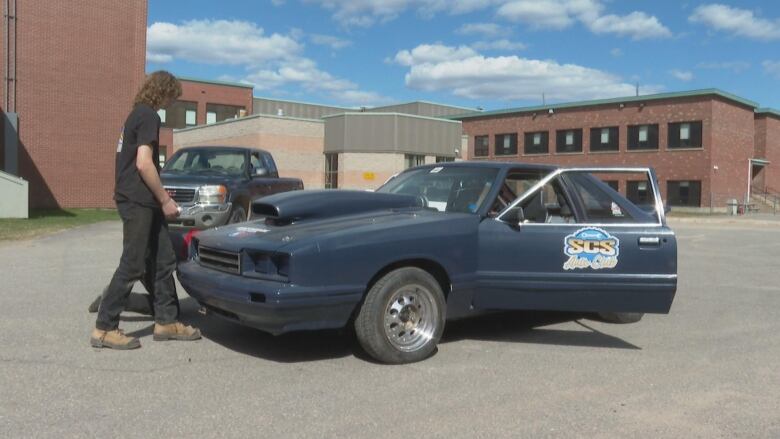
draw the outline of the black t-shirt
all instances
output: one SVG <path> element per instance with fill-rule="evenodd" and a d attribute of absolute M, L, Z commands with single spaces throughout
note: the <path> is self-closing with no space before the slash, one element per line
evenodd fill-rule
<path fill-rule="evenodd" d="M 137 149 L 141 145 L 149 145 L 153 151 L 152 158 L 159 173 L 159 132 L 161 121 L 157 113 L 150 106 L 143 104 L 138 104 L 129 115 L 125 123 L 122 134 L 117 145 L 116 164 L 116 182 L 114 199 L 118 202 L 133 202 L 152 207 L 160 207 L 153 194 L 142 179 L 136 166 Z"/>

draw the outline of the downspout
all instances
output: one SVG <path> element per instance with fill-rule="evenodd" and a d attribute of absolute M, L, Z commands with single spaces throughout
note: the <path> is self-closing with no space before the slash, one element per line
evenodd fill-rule
<path fill-rule="evenodd" d="M 752 163 L 751 159 L 748 159 L 748 180 L 747 191 L 745 201 L 745 209 L 747 209 L 747 205 L 749 204 L 750 200 L 751 189 L 752 179 Z"/>

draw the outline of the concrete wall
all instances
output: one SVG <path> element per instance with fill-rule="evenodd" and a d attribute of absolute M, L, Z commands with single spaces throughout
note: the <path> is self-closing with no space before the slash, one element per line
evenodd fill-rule
<path fill-rule="evenodd" d="M 325 117 L 325 153 L 360 152 L 384 152 L 435 155 L 450 157 L 455 157 L 455 150 L 461 147 L 462 127 L 460 122 L 394 113 L 348 113 Z"/>
<path fill-rule="evenodd" d="M 147 0 L 129 0 L 118 2 L 108 2 L 101 0 L 56 1 L 44 0 L 24 0 L 17 2 L 16 89 L 16 110 L 19 114 L 20 150 L 19 160 L 20 174 L 29 184 L 31 207 L 112 207 L 116 144 L 124 121 L 132 106 L 132 100 L 144 77 L 146 44 Z M 15 111 L 12 107 L 3 111 Z"/>
<path fill-rule="evenodd" d="M 7 173 L 0 171 L 0 201 L 0 218 L 28 218 L 28 197 L 29 187 L 27 181 Z"/>
<path fill-rule="evenodd" d="M 234 120 L 226 121 L 214 124 L 173 131 L 173 143 L 175 149 L 188 146 L 240 146 L 260 148 L 273 154 L 281 177 L 302 178 L 305 189 L 324 188 L 324 171 L 325 161 L 323 153 L 324 123 L 318 120 L 294 119 L 260 115 L 256 115 Z"/>
<path fill-rule="evenodd" d="M 460 115 L 478 111 L 472 109 L 431 103 L 420 101 L 372 108 L 365 110 L 369 112 L 378 112 L 401 113 L 431 117 L 435 117 Z"/>
<path fill-rule="evenodd" d="M 629 103 L 621 107 L 617 104 L 556 110 L 553 114 L 543 113 L 518 113 L 463 120 L 464 132 L 468 137 L 468 159 L 553 164 L 568 166 L 648 166 L 655 168 L 659 178 L 662 194 L 666 200 L 667 180 L 701 180 L 701 206 L 709 206 L 712 148 L 731 148 L 731 142 L 727 140 L 729 130 L 739 130 L 738 138 L 752 150 L 752 139 L 747 139 L 748 130 L 752 136 L 753 122 L 745 120 L 751 109 L 728 102 L 717 101 L 717 123 L 725 123 L 730 128 L 714 130 L 713 106 L 716 99 L 705 96 L 670 100 L 647 101 L 643 104 Z M 702 148 L 684 150 L 668 148 L 668 123 L 702 120 Z M 645 151 L 627 150 L 628 125 L 659 124 L 659 149 Z M 590 152 L 590 128 L 604 127 L 619 126 L 618 152 Z M 583 128 L 583 151 L 576 153 L 555 153 L 556 130 Z M 524 132 L 549 131 L 549 154 L 525 154 L 523 148 Z M 518 133 L 518 154 L 495 156 L 495 134 Z M 723 162 L 718 165 L 727 182 L 732 185 L 738 185 L 742 174 L 734 168 L 742 164 Z M 489 157 L 474 157 L 474 136 L 489 135 Z M 736 192 L 724 186 L 718 186 L 715 190 L 724 192 L 724 196 Z M 740 117 L 733 123 L 726 122 L 723 118 L 732 113 Z M 625 193 L 626 182 L 620 181 L 620 190 Z M 713 140 L 713 133 L 719 136 L 717 140 Z"/>
<path fill-rule="evenodd" d="M 355 110 L 348 108 L 313 104 L 298 102 L 265 98 L 254 98 L 254 109 L 253 114 L 259 114 L 279 116 L 278 111 L 283 111 L 281 116 L 298 118 L 319 119 L 327 115 L 342 113 Z"/>

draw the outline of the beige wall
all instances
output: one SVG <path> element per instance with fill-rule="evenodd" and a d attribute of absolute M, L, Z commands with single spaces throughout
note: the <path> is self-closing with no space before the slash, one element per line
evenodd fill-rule
<path fill-rule="evenodd" d="M 27 181 L 7 173 L 0 171 L 0 199 L 3 200 L 0 204 L 0 218 L 28 218 L 28 197 L 29 189 Z"/>
<path fill-rule="evenodd" d="M 339 155 L 339 189 L 375 189 L 380 186 L 393 175 L 404 170 L 404 154 L 386 153 L 344 153 Z"/>
<path fill-rule="evenodd" d="M 188 146 L 239 146 L 261 148 L 271 153 L 276 161 L 280 176 L 287 177 L 300 178 L 307 189 L 323 188 L 324 184 L 324 157 L 323 152 L 324 126 L 323 122 L 315 120 L 284 118 L 269 116 L 252 116 L 241 119 L 187 129 L 174 131 L 173 144 L 175 149 Z"/>

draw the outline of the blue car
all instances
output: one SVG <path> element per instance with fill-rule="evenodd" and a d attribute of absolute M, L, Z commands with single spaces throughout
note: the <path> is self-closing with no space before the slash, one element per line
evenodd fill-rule
<path fill-rule="evenodd" d="M 375 192 L 338 190 L 311 190 L 282 193 L 259 199 L 252 206 L 254 221 L 202 232 L 192 240 L 189 259 L 178 267 L 180 284 L 203 306 L 205 312 L 275 334 L 296 331 L 353 326 L 360 344 L 370 356 L 384 363 L 407 363 L 421 360 L 434 353 L 447 321 L 498 310 L 554 310 L 598 313 L 606 320 L 623 323 L 638 321 L 644 313 L 668 313 L 675 295 L 677 280 L 676 236 L 667 225 L 655 174 L 649 168 L 566 168 L 531 164 L 458 162 L 417 167 L 398 174 Z M 644 181 L 646 205 L 636 205 L 612 188 L 619 178 Z"/>

